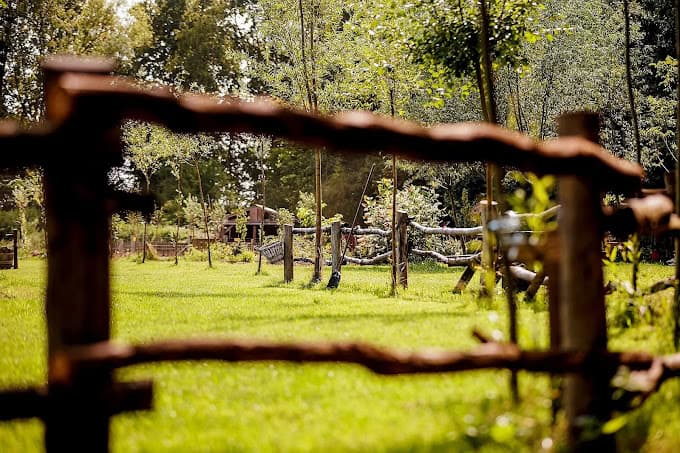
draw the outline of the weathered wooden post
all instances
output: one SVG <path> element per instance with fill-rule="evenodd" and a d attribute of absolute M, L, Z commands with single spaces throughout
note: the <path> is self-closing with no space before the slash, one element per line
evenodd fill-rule
<path fill-rule="evenodd" d="M 60 79 L 70 72 L 106 74 L 113 70 L 113 64 L 104 60 L 82 60 L 67 58 L 55 58 L 44 62 L 46 119 L 59 128 L 53 137 L 55 149 L 43 162 L 48 256 L 48 271 L 46 297 L 46 315 L 48 327 L 48 402 L 44 415 L 46 451 L 51 452 L 73 451 L 108 452 L 110 416 L 121 411 L 148 408 L 151 403 L 151 382 L 114 383 L 110 369 L 102 367 L 84 369 L 69 367 L 70 348 L 110 340 L 109 232 L 111 215 L 115 207 L 150 210 L 152 205 L 134 197 L 115 196 L 108 184 L 108 174 L 111 167 L 123 163 L 119 140 L 120 131 L 94 112 L 100 112 L 101 106 L 80 104 L 61 88 Z"/>
<path fill-rule="evenodd" d="M 607 332 L 601 257 L 601 218 L 602 214 L 600 189 L 592 177 L 562 176 L 559 180 L 559 199 L 562 206 L 559 215 L 560 264 L 559 275 L 559 306 L 561 349 L 588 352 L 604 352 L 607 348 Z M 573 449 L 577 451 L 615 451 L 614 438 L 599 435 L 592 439 L 584 439 L 585 430 L 605 421 L 610 417 L 610 375 L 594 365 L 580 374 L 566 375 L 563 400 L 567 418 L 569 440 Z M 560 136 L 580 136 L 598 143 L 599 129 L 599 117 L 592 113 L 575 113 L 562 116 L 558 121 Z"/>
<path fill-rule="evenodd" d="M 332 272 L 340 271 L 342 263 L 340 262 L 342 259 L 341 234 L 342 234 L 340 221 L 332 222 L 331 229 L 331 251 L 332 259 L 331 263 L 332 267 Z"/>
<path fill-rule="evenodd" d="M 496 280 L 495 263 L 495 248 L 493 239 L 493 235 L 489 230 L 488 223 L 496 217 L 497 202 L 492 202 L 491 206 L 488 205 L 487 200 L 481 200 L 480 204 L 482 235 L 482 255 L 481 259 L 482 267 L 482 272 L 480 276 L 480 284 L 481 289 L 480 294 L 484 297 L 493 297 L 493 292 Z"/>
<path fill-rule="evenodd" d="M 14 270 L 19 268 L 18 259 L 18 242 L 19 238 L 18 233 L 18 229 L 13 229 L 13 266 Z"/>
<path fill-rule="evenodd" d="M 283 235 L 284 257 L 284 282 L 288 283 L 293 281 L 293 267 L 294 263 L 293 258 L 293 225 L 283 225 Z"/>
<path fill-rule="evenodd" d="M 80 125 L 70 124 L 63 125 L 53 157 L 45 165 L 45 194 L 48 241 L 48 270 L 46 300 L 46 311 L 48 327 L 48 383 L 50 402 L 45 418 L 45 439 L 47 452 L 70 451 L 107 452 L 109 439 L 109 413 L 105 398 L 112 390 L 112 373 L 106 369 L 88 370 L 66 370 L 63 364 L 69 347 L 110 340 L 109 246 L 108 175 L 111 163 L 106 156 L 106 147 L 102 142 L 104 132 L 95 126 L 96 118 L 83 118 Z M 59 78 L 69 72 L 109 73 L 115 68 L 108 62 L 88 62 L 56 59 L 47 61 L 44 66 L 45 76 L 46 118 L 55 124 L 63 122 L 68 99 L 59 87 Z"/>
<path fill-rule="evenodd" d="M 398 283 L 404 288 L 408 288 L 408 229 L 409 219 L 407 213 L 403 211 L 397 211 L 396 225 L 397 231 L 396 239 L 397 239 L 396 247 L 397 257 Z"/>
<path fill-rule="evenodd" d="M 542 245 L 543 249 L 543 264 L 545 272 L 548 278 L 548 300 L 550 347 L 551 350 L 559 350 L 561 346 L 560 299 L 560 251 L 558 231 L 551 231 L 545 235 L 544 241 Z M 560 401 L 562 389 L 562 377 L 558 375 L 551 375 L 551 387 L 553 392 L 552 411 L 552 416 L 553 422 L 556 421 L 558 412 L 561 406 Z"/>

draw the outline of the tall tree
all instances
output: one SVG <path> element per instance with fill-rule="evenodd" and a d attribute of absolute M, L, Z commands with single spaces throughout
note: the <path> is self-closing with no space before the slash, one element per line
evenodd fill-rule
<path fill-rule="evenodd" d="M 140 124 L 128 124 L 124 133 L 124 141 L 126 145 L 126 154 L 134 166 L 142 175 L 144 179 L 144 188 L 143 192 L 149 196 L 151 192 L 151 178 L 160 168 L 165 162 L 170 151 L 167 147 L 166 133 L 160 127 L 142 123 Z M 147 228 L 148 222 L 146 218 L 144 219 L 143 240 L 143 247 L 142 262 L 146 262 L 147 248 Z"/>
<path fill-rule="evenodd" d="M 338 28 L 342 26 L 343 18 L 342 4 L 328 0 L 289 0 L 281 1 L 265 0 L 260 2 L 261 14 L 256 22 L 260 39 L 265 49 L 264 65 L 259 65 L 255 70 L 268 86 L 270 93 L 291 103 L 298 105 L 311 112 L 328 111 L 333 107 L 333 92 L 328 88 L 332 85 L 334 69 L 338 66 L 334 63 L 339 57 L 334 51 L 340 47 Z M 321 232 L 322 210 L 322 200 L 321 185 L 322 169 L 321 150 L 317 149 L 315 153 L 314 171 L 315 179 L 316 221 L 314 272 L 312 280 L 316 282 L 321 281 L 322 255 L 322 236 Z M 295 32 L 290 28 L 295 24 Z"/>

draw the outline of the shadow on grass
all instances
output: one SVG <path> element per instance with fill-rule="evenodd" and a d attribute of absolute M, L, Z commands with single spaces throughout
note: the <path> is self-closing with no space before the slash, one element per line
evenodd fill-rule
<path fill-rule="evenodd" d="M 192 292 L 170 291 L 127 291 L 115 290 L 111 292 L 115 296 L 125 295 L 130 296 L 160 298 L 177 298 L 181 299 L 186 298 L 228 298 L 234 295 L 230 292 L 223 292 L 219 293 L 213 292 Z"/>
<path fill-rule="evenodd" d="M 237 316 L 229 317 L 230 319 L 257 324 L 262 323 L 288 323 L 296 321 L 306 321 L 310 320 L 327 321 L 357 321 L 375 320 L 387 324 L 392 324 L 408 322 L 421 322 L 426 319 L 436 319 L 445 318 L 447 319 L 468 317 L 469 314 L 461 311 L 452 313 L 432 312 L 396 314 L 376 313 L 355 313 L 349 314 L 327 313 L 302 314 L 292 315 L 290 314 L 282 316 L 272 315 L 257 315 Z M 299 306 L 290 304 L 294 308 L 299 308 Z"/>

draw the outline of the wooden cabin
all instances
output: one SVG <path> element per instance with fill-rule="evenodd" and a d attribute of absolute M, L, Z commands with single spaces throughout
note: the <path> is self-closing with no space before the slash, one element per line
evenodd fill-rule
<path fill-rule="evenodd" d="M 248 208 L 247 213 L 247 226 L 246 241 L 250 242 L 258 239 L 259 235 L 259 229 L 262 224 L 262 217 L 264 211 L 264 226 L 265 236 L 273 235 L 277 235 L 279 230 L 278 219 L 278 212 L 274 209 L 268 207 L 264 207 L 256 204 Z M 237 214 L 228 214 L 224 224 L 223 242 L 231 242 L 237 239 L 239 236 L 236 230 L 236 224 Z"/>

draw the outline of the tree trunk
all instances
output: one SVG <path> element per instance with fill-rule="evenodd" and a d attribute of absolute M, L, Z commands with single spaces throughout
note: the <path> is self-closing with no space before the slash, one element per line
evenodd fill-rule
<path fill-rule="evenodd" d="M 174 257 L 174 264 L 178 266 L 178 247 L 180 228 L 181 212 L 182 198 L 181 175 L 181 168 L 178 163 L 177 172 L 177 186 L 178 196 L 176 220 L 176 227 Z"/>
<path fill-rule="evenodd" d="M 146 217 L 144 217 L 143 241 L 143 248 L 142 263 L 145 263 L 146 259 L 147 247 L 147 226 L 148 222 Z M 149 178 L 147 174 L 145 174 L 146 188 L 146 195 L 149 195 L 150 191 L 150 182 Z"/>
<path fill-rule="evenodd" d="M 393 181 L 392 194 L 392 212 L 391 227 L 392 253 L 392 269 L 391 292 L 393 296 L 397 296 L 398 277 L 399 273 L 398 269 L 397 254 L 397 169 L 396 164 L 397 162 L 396 155 L 392 153 L 392 177 Z M 394 118 L 395 114 L 394 89 L 394 80 L 393 79 L 388 79 L 389 87 L 389 96 L 391 117 Z"/>
<path fill-rule="evenodd" d="M 480 9 L 480 20 L 481 24 L 480 43 L 480 53 L 481 61 L 477 76 L 480 84 L 480 94 L 483 86 L 485 95 L 482 101 L 483 103 L 482 108 L 486 113 L 485 117 L 486 121 L 497 124 L 497 112 L 495 100 L 495 93 L 493 81 L 493 73 L 489 43 L 489 21 L 486 0 L 479 1 Z M 486 207 L 487 211 L 486 216 L 489 221 L 493 219 L 492 208 L 494 201 L 494 191 L 497 199 L 500 194 L 500 169 L 494 164 L 488 163 L 486 167 Z M 488 240 L 482 245 L 486 250 L 486 255 L 491 259 L 482 264 L 487 268 L 486 273 L 490 273 L 495 272 L 495 262 L 492 241 Z M 492 281 L 488 278 L 484 278 L 486 285 L 482 292 L 486 296 L 491 297 L 493 293 L 493 287 L 490 287 Z"/>
<path fill-rule="evenodd" d="M 262 248 L 264 244 L 265 230 L 265 218 L 266 196 L 266 175 L 264 166 L 264 162 L 261 162 L 261 168 L 262 190 L 262 213 L 261 224 L 260 239 L 259 243 L 260 249 L 258 261 L 258 265 L 257 274 L 261 274 L 262 258 Z M 263 151 L 263 149 L 260 150 Z"/>
<path fill-rule="evenodd" d="M 321 181 L 321 152 L 317 148 L 315 155 L 315 190 L 316 212 L 315 239 L 315 249 L 314 272 L 312 280 L 315 284 L 321 281 L 322 253 L 322 204 Z"/>
<path fill-rule="evenodd" d="M 632 75 L 632 70 L 630 49 L 631 45 L 630 30 L 629 0 L 624 0 L 623 3 L 624 8 L 625 40 L 625 55 L 626 75 L 627 89 L 631 112 L 634 137 L 634 142 L 636 153 L 636 160 L 639 165 L 641 162 L 641 148 L 639 127 L 638 120 L 638 116 L 636 108 Z"/>
<path fill-rule="evenodd" d="M 196 170 L 200 196 L 203 218 L 207 241 L 207 247 L 208 259 L 209 267 L 212 267 L 209 226 L 208 214 L 205 203 L 204 193 L 202 185 L 202 181 L 199 164 L 197 159 L 194 159 L 194 162 Z"/>
<path fill-rule="evenodd" d="M 307 67 L 306 53 L 305 34 L 304 16 L 302 0 L 298 0 L 298 8 L 300 23 L 301 54 L 303 73 L 307 97 L 308 107 L 309 111 L 313 109 L 313 104 L 308 72 Z"/>

